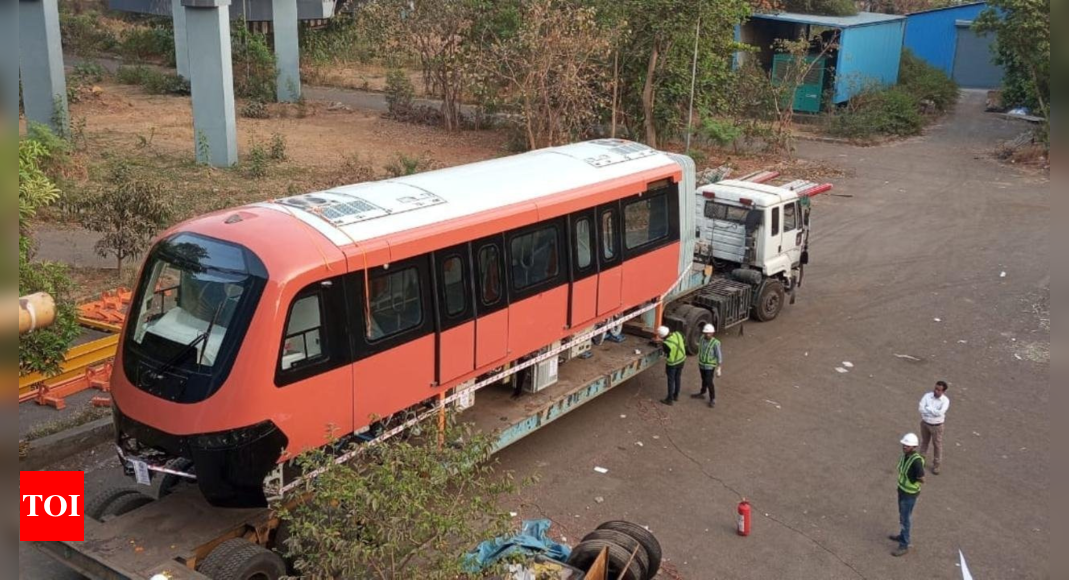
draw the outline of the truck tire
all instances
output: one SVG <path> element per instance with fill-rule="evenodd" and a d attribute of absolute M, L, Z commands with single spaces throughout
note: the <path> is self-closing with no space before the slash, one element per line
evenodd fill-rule
<path fill-rule="evenodd" d="M 153 498 L 145 494 L 138 490 L 134 489 L 131 493 L 127 493 L 120 496 L 106 506 L 101 513 L 100 520 L 105 520 L 123 515 L 152 502 Z"/>
<path fill-rule="evenodd" d="M 655 577 L 660 568 L 662 557 L 662 550 L 658 540 L 650 531 L 639 525 L 628 521 L 618 520 L 605 522 L 598 526 L 598 530 L 612 530 L 621 532 L 630 536 L 639 542 L 646 550 L 649 560 L 649 578 Z"/>
<path fill-rule="evenodd" d="M 223 542 L 208 554 L 197 570 L 201 574 L 215 580 L 277 580 L 286 575 L 286 567 L 280 555 L 242 538 L 233 538 Z"/>
<path fill-rule="evenodd" d="M 703 308 L 691 305 L 683 305 L 677 310 L 677 314 L 683 318 L 684 322 L 684 327 L 683 332 L 688 355 L 696 355 L 699 349 L 699 345 L 704 325 L 712 322 L 713 317 L 711 312 Z"/>
<path fill-rule="evenodd" d="M 631 552 L 612 542 L 604 540 L 591 540 L 581 542 L 572 551 L 567 563 L 584 571 L 588 570 L 603 549 L 608 548 L 608 577 L 613 579 L 630 580 L 646 580 L 650 577 L 647 570 L 638 558 L 631 559 Z"/>
<path fill-rule="evenodd" d="M 117 487 L 109 487 L 87 499 L 84 512 L 86 516 L 98 521 L 101 521 L 110 505 L 122 497 L 131 494 L 140 494 L 138 490 L 129 486 L 121 486 Z"/>
<path fill-rule="evenodd" d="M 765 322 L 775 319 L 783 308 L 785 293 L 783 285 L 779 280 L 767 280 L 761 288 L 757 301 L 753 307 L 753 314 L 756 319 L 760 321 Z"/>
<path fill-rule="evenodd" d="M 643 569 L 647 570 L 646 578 L 652 578 L 649 556 L 645 547 L 637 539 L 626 533 L 611 529 L 596 529 L 583 537 L 582 541 L 585 542 L 589 540 L 602 540 L 610 542 L 624 548 L 629 555 L 633 552 L 635 553 L 635 559 L 641 563 Z"/>

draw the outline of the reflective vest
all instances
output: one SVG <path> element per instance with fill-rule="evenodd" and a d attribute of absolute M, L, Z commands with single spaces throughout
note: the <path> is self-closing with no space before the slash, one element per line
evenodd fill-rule
<path fill-rule="evenodd" d="M 924 460 L 922 456 L 915 452 L 908 456 L 904 455 L 901 456 L 898 463 L 898 489 L 906 493 L 913 495 L 918 494 L 921 488 L 921 484 L 919 481 L 915 482 L 911 482 L 908 476 L 910 469 L 914 462 L 920 461 L 923 468 Z"/>
<path fill-rule="evenodd" d="M 718 338 L 707 339 L 703 337 L 700 341 L 699 348 L 699 366 L 702 368 L 715 368 L 720 364 L 716 354 L 716 350 L 720 342 Z"/>
<path fill-rule="evenodd" d="M 683 364 L 686 358 L 686 353 L 685 340 L 680 332 L 676 331 L 671 333 L 668 337 L 665 338 L 664 342 L 668 347 L 668 352 L 665 363 L 669 366 L 677 366 Z"/>

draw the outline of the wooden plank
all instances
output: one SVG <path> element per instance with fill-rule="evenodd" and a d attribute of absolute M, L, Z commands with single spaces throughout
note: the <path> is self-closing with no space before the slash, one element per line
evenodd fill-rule
<path fill-rule="evenodd" d="M 584 580 L 608 580 L 608 548 L 603 548 L 601 552 L 595 560 L 587 572 Z"/>

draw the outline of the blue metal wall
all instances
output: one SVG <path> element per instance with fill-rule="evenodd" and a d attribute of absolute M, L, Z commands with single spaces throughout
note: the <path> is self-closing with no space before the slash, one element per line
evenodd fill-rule
<path fill-rule="evenodd" d="M 885 87 L 894 85 L 897 81 L 905 28 L 905 18 L 873 24 L 846 28 L 842 30 L 836 68 L 834 101 L 839 104 L 846 101 L 869 86 Z"/>
<path fill-rule="evenodd" d="M 912 14 L 908 16 L 904 44 L 917 56 L 943 71 L 950 77 L 953 73 L 953 69 L 958 31 L 955 25 L 956 20 L 973 21 L 986 7 L 986 3 L 983 2 Z"/>

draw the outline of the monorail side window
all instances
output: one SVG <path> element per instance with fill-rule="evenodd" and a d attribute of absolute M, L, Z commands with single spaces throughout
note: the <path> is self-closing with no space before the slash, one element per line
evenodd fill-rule
<path fill-rule="evenodd" d="M 579 219 L 575 222 L 576 256 L 576 268 L 580 270 L 585 270 L 591 265 L 593 257 L 592 250 L 592 230 L 589 218 L 584 217 Z"/>
<path fill-rule="evenodd" d="M 483 306 L 491 306 L 498 303 L 502 295 L 501 272 L 501 260 L 497 246 L 488 244 L 481 247 L 478 252 L 478 281 L 480 300 Z"/>
<path fill-rule="evenodd" d="M 616 259 L 618 242 L 616 240 L 615 223 L 616 221 L 615 216 L 616 210 L 610 209 L 602 211 L 601 219 L 602 263 L 611 263 Z"/>
<path fill-rule="evenodd" d="M 669 235 L 670 223 L 668 199 L 666 195 L 656 195 L 635 200 L 624 205 L 624 228 L 625 232 L 624 241 L 625 249 L 630 250 L 664 239 Z"/>
<path fill-rule="evenodd" d="M 442 280 L 444 292 L 444 299 L 445 313 L 451 317 L 458 316 L 466 310 L 466 295 L 463 271 L 463 262 L 459 256 L 451 256 L 442 262 Z"/>
<path fill-rule="evenodd" d="M 416 267 L 410 267 L 371 278 L 369 296 L 371 321 L 368 339 L 374 341 L 397 334 L 419 326 L 423 320 L 419 274 Z"/>
<path fill-rule="evenodd" d="M 552 225 L 513 236 L 510 242 L 510 265 L 512 277 L 512 283 L 515 290 L 523 290 L 557 276 L 559 272 L 558 233 L 556 225 Z"/>
<path fill-rule="evenodd" d="M 292 305 L 284 338 L 280 362 L 280 369 L 284 371 L 318 360 L 324 356 L 323 343 L 322 301 L 320 294 L 316 293 L 298 299 Z"/>

